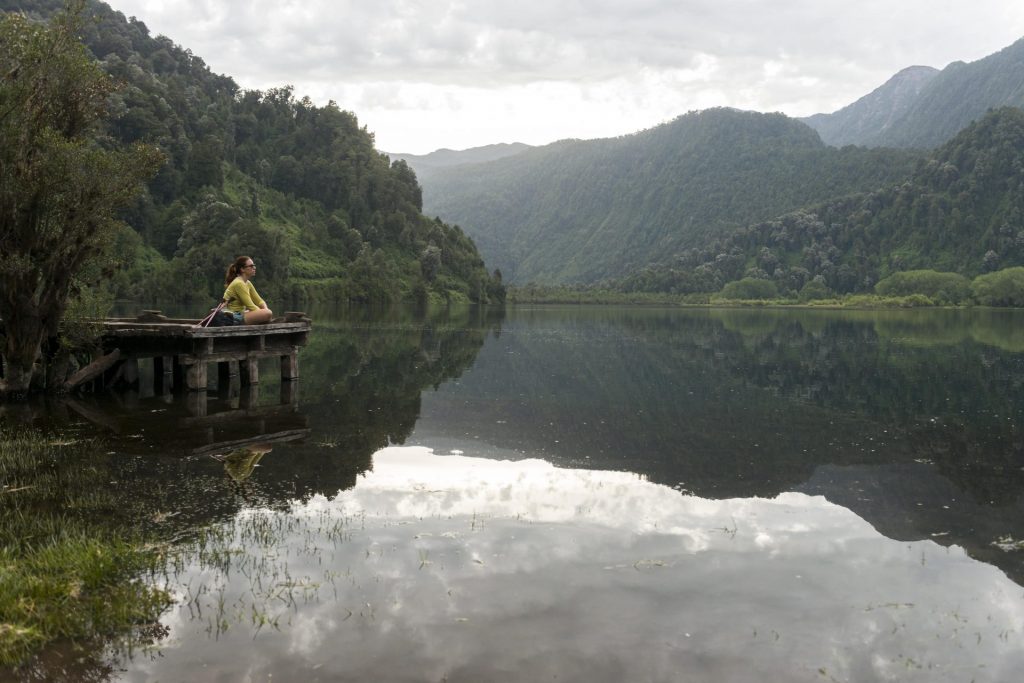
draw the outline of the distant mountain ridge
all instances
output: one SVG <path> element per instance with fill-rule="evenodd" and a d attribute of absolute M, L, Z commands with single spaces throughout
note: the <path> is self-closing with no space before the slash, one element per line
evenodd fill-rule
<path fill-rule="evenodd" d="M 455 150 L 444 148 L 423 155 L 385 152 L 393 161 L 405 161 L 417 174 L 421 178 L 430 174 L 433 170 L 466 164 L 484 163 L 509 157 L 533 148 L 529 144 L 517 143 L 500 143 L 460 150 Z"/>
<path fill-rule="evenodd" d="M 431 184 L 436 175 L 445 173 L 455 166 L 468 166 L 474 164 L 484 164 L 512 157 L 532 149 L 531 145 L 520 142 L 499 142 L 478 147 L 470 147 L 465 150 L 450 150 L 446 146 L 425 155 L 417 155 L 384 153 L 394 161 L 406 162 L 415 173 L 421 185 Z"/>
<path fill-rule="evenodd" d="M 817 130 L 826 143 L 835 145 L 852 144 L 873 147 L 920 148 L 925 149 L 934 148 L 946 142 L 971 123 L 983 117 L 988 110 L 1005 106 L 1024 107 L 1024 38 L 1000 51 L 972 63 L 954 62 L 939 72 L 929 75 L 915 67 L 902 71 L 880 88 L 854 103 L 831 114 L 817 114 L 803 120 Z"/>
<path fill-rule="evenodd" d="M 900 71 L 880 87 L 849 105 L 831 114 L 818 114 L 800 119 L 816 130 L 826 144 L 839 147 L 849 144 L 860 144 L 886 131 L 906 114 L 923 89 L 941 71 L 929 66 L 912 66 Z"/>
<path fill-rule="evenodd" d="M 465 227 L 490 265 L 500 268 L 507 282 L 586 283 L 619 276 L 669 257 L 672 253 L 712 241 L 752 221 L 763 220 L 830 197 L 874 189 L 907 176 L 919 154 L 858 148 L 835 149 L 826 146 L 809 126 L 780 114 L 764 114 L 721 108 L 687 114 L 660 126 L 632 135 L 600 140 L 568 140 L 532 149 L 493 162 L 442 168 L 424 183 L 424 212 Z"/>
<path fill-rule="evenodd" d="M 793 294 L 816 277 L 832 291 L 843 293 L 871 291 L 875 283 L 893 272 L 924 269 L 958 273 L 970 277 L 999 269 L 1024 265 L 1024 110 L 1007 106 L 990 112 L 919 163 L 913 173 L 903 180 L 872 192 L 833 198 L 814 206 L 744 227 L 719 241 L 679 253 L 670 260 L 641 270 L 611 286 L 626 291 L 718 292 L 726 283 L 746 277 L 773 281 L 781 293 Z"/>

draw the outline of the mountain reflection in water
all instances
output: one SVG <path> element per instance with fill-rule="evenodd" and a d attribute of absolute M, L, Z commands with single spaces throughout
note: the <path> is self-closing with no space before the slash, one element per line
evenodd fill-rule
<path fill-rule="evenodd" d="M 102 437 L 107 455 L 87 466 L 113 503 L 96 522 L 139 526 L 168 545 L 168 586 L 180 600 L 164 619 L 167 635 L 129 657 L 97 647 L 94 671 L 113 669 L 112 680 L 433 680 L 844 681 L 1010 681 L 1024 651 L 1024 315 L 1019 311 L 850 312 L 844 311 L 675 310 L 570 307 L 353 316 L 314 315 L 314 332 L 301 355 L 302 379 L 293 387 L 277 386 L 274 368 L 264 368 L 261 387 L 237 393 L 228 385 L 201 397 L 138 394 L 87 396 L 53 406 L 0 406 L 0 418 L 54 426 L 70 439 Z M 106 680 L 106 673 L 60 680 Z"/>
<path fill-rule="evenodd" d="M 213 680 L 244 668 L 248 680 L 558 680 L 581 681 L 678 680 L 698 681 L 943 680 L 1007 681 L 1024 663 L 1017 634 L 1024 628 L 1024 601 L 1020 588 L 991 566 L 972 560 L 960 548 L 889 540 L 851 512 L 820 497 L 788 492 L 777 497 L 713 500 L 686 495 L 628 473 L 557 468 L 541 460 L 504 461 L 436 454 L 419 447 L 391 447 L 374 454 L 372 470 L 358 477 L 355 487 L 330 497 L 316 496 L 285 511 L 247 509 L 197 542 L 177 563 L 169 583 L 180 603 L 164 620 L 171 634 L 159 657 L 131 661 L 124 680 Z"/>

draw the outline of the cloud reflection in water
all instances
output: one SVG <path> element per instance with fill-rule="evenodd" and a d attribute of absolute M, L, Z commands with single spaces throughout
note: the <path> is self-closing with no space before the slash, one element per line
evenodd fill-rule
<path fill-rule="evenodd" d="M 997 569 L 930 542 L 904 543 L 885 538 L 854 514 L 821 498 L 789 492 L 774 499 L 709 500 L 685 495 L 629 473 L 559 469 L 538 459 L 515 462 L 435 455 L 425 448 L 391 447 L 375 454 L 373 469 L 333 499 L 318 497 L 285 513 L 247 509 L 214 541 L 185 557 L 174 578 L 182 605 L 165 618 L 172 634 L 160 658 L 137 658 L 124 674 L 125 680 L 267 679 L 288 680 L 403 680 L 738 681 L 1006 680 L 1024 665 L 1022 591 Z"/>

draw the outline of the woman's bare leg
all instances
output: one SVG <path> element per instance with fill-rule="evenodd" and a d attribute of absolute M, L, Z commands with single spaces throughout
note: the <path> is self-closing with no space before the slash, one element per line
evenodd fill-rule
<path fill-rule="evenodd" d="M 273 316 L 272 310 L 268 308 L 264 308 L 253 311 L 246 311 L 244 314 L 244 320 L 247 325 L 256 325 L 269 323 Z"/>

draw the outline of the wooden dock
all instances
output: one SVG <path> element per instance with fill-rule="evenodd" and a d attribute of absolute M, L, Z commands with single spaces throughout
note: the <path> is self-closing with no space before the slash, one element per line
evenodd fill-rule
<path fill-rule="evenodd" d="M 208 387 L 208 365 L 216 363 L 219 383 L 226 384 L 230 378 L 237 376 L 242 386 L 259 384 L 258 359 L 279 356 L 282 384 L 299 379 L 298 350 L 307 344 L 312 325 L 311 320 L 303 313 L 286 313 L 283 320 L 263 325 L 242 325 L 223 327 L 197 327 L 197 320 L 167 318 L 158 311 L 146 311 L 135 318 L 116 318 L 103 320 L 102 353 L 92 371 L 94 376 L 85 375 L 71 380 L 70 385 L 75 386 L 91 382 L 97 391 L 118 384 L 138 384 L 140 359 L 152 359 L 153 385 L 158 393 L 174 389 L 186 389 L 191 392 L 205 392 Z"/>

